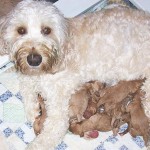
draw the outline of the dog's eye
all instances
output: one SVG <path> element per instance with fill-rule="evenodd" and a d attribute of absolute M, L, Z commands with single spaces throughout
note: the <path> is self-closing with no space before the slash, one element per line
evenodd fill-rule
<path fill-rule="evenodd" d="M 49 35 L 51 32 L 51 28 L 49 27 L 44 27 L 41 32 L 41 33 L 45 35 Z"/>
<path fill-rule="evenodd" d="M 25 27 L 19 27 L 17 30 L 18 34 L 23 35 L 27 33 L 27 31 Z"/>

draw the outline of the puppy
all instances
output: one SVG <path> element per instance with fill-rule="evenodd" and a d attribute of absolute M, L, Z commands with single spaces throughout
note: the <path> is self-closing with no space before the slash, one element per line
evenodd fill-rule
<path fill-rule="evenodd" d="M 97 112 L 97 104 L 99 100 L 102 96 L 103 95 L 103 91 L 106 87 L 106 84 L 104 83 L 102 83 L 98 81 L 92 81 L 94 82 L 90 82 L 91 86 L 89 89 L 89 93 L 90 97 L 88 101 L 88 104 L 86 110 L 84 112 L 83 116 L 86 120 L 87 119 L 89 118 Z"/>
<path fill-rule="evenodd" d="M 131 118 L 129 113 L 127 113 L 125 107 L 126 109 L 126 105 L 123 104 L 123 102 L 118 102 L 120 103 L 114 104 L 115 106 L 111 111 L 110 109 L 108 113 L 107 111 L 108 115 L 110 115 L 112 117 L 111 124 L 113 131 L 114 136 L 116 136 L 119 131 L 120 126 L 124 124 L 124 123 L 128 123 L 128 128 L 122 133 L 120 134 L 122 135 L 127 134 L 125 133 L 129 132 L 130 124 L 130 118 Z M 123 99 L 122 101 L 124 101 Z"/>
<path fill-rule="evenodd" d="M 95 107 L 99 98 L 99 96 L 100 90 L 104 89 L 104 84 L 97 81 L 91 81 L 82 85 L 82 87 L 73 94 L 72 93 L 71 98 L 69 102 L 69 112 L 70 122 L 74 121 L 72 120 L 79 122 L 81 121 L 83 117 L 88 118 L 94 114 L 96 113 L 96 107 Z M 92 104 L 95 106 L 91 107 Z"/>
<path fill-rule="evenodd" d="M 72 95 L 71 94 L 71 98 L 69 102 L 69 114 L 70 122 L 75 122 L 73 121 L 77 122 L 75 121 L 80 122 L 82 120 L 84 111 L 85 111 L 88 104 L 88 101 L 89 97 L 88 92 L 86 87 L 83 88 L 78 91 L 76 91 L 76 93 Z"/>
<path fill-rule="evenodd" d="M 145 140 L 145 145 L 147 145 L 149 138 L 150 131 L 149 126 L 149 122 L 147 116 L 146 116 L 144 111 L 142 107 L 141 100 L 144 97 L 145 93 L 143 91 L 139 90 L 134 94 L 133 100 L 128 105 L 126 108 L 126 111 L 130 113 L 131 117 L 131 126 L 130 133 L 133 137 L 138 136 L 143 136 L 144 142 Z"/>
<path fill-rule="evenodd" d="M 127 97 L 129 93 L 133 93 L 137 91 L 142 85 L 144 81 L 144 79 L 142 80 L 124 81 L 120 81 L 119 83 L 114 86 L 106 86 L 106 84 L 97 89 L 96 92 L 91 94 L 91 98 L 89 100 L 87 108 L 85 112 L 84 113 L 84 117 L 87 119 L 91 116 L 95 114 L 97 111 L 101 112 L 101 111 L 103 112 L 105 108 L 105 112 L 109 113 L 109 111 L 114 110 L 118 109 L 117 108 L 121 109 L 122 108 L 123 109 L 123 105 L 122 103 L 123 99 Z M 117 112 L 121 112 L 122 110 L 121 110 Z M 121 106 L 121 108 L 119 107 Z M 118 105 L 120 106 L 117 106 Z"/>
<path fill-rule="evenodd" d="M 121 125 L 123 125 L 125 123 L 129 124 L 128 125 L 127 129 L 124 131 L 118 134 L 122 136 L 124 135 L 130 131 L 130 123 L 131 117 L 129 113 L 124 113 L 118 118 L 120 119 L 116 119 L 113 121 L 114 118 L 112 118 L 111 124 L 113 128 L 112 131 L 113 129 L 113 134 L 115 137 L 118 133 Z"/>
<path fill-rule="evenodd" d="M 100 106 L 101 105 L 105 103 L 109 103 L 112 104 L 113 101 L 114 104 L 122 101 L 127 95 L 131 93 L 135 93 L 142 85 L 145 79 L 143 79 L 141 80 L 125 81 L 121 81 L 117 84 L 113 86 L 111 86 L 105 89 L 104 94 L 104 95 L 99 101 L 97 104 L 98 109 Z M 106 108 L 104 108 L 108 110 L 113 108 L 110 108 L 114 106 L 115 105 L 110 105 L 108 104 Z"/>
<path fill-rule="evenodd" d="M 69 130 L 73 133 L 77 135 L 80 135 L 82 137 L 85 135 L 83 134 L 89 131 L 95 131 L 93 130 L 103 131 L 108 131 L 112 130 L 111 123 L 111 117 L 108 115 L 104 113 L 102 114 L 98 113 L 92 116 L 88 119 L 86 119 L 78 123 L 74 123 L 70 124 Z"/>
<path fill-rule="evenodd" d="M 130 120 L 130 114 L 128 113 L 122 113 L 117 119 L 116 117 L 114 121 L 112 117 L 112 116 L 109 115 L 105 113 L 96 113 L 96 114 L 92 116 L 88 119 L 86 119 L 80 122 L 76 123 L 75 122 L 70 124 L 69 130 L 73 133 L 79 135 L 81 136 L 79 137 L 83 137 L 83 136 L 89 139 L 90 138 L 96 138 L 97 132 L 95 131 L 101 131 L 103 132 L 112 130 L 113 131 L 113 135 L 116 136 L 118 134 L 120 126 L 124 124 L 124 123 L 128 123 Z M 122 134 L 122 135 L 126 134 L 129 130 L 128 127 Z"/>

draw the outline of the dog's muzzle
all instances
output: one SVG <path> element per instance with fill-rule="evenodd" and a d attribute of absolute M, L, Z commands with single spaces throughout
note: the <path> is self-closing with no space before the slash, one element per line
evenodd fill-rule
<path fill-rule="evenodd" d="M 30 66 L 39 66 L 41 64 L 42 60 L 42 56 L 39 54 L 29 54 L 27 57 L 27 61 Z"/>

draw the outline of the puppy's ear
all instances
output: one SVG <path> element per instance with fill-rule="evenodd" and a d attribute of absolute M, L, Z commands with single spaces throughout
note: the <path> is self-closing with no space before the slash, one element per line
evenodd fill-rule
<path fill-rule="evenodd" d="M 6 25 L 6 21 L 7 22 L 5 17 L 1 18 L 0 19 L 0 55 L 3 55 L 8 54 L 8 47 L 7 49 L 8 46 L 5 41 L 4 38 L 4 30 Z"/>

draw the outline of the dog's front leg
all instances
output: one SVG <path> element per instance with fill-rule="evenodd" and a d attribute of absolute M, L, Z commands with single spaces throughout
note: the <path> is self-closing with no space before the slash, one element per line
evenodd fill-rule
<path fill-rule="evenodd" d="M 69 126 L 69 118 L 68 114 L 69 104 L 69 100 L 71 97 L 71 95 L 81 82 L 81 77 L 76 76 L 72 74 L 66 73 L 65 73 L 61 75 L 58 75 L 58 79 L 57 77 L 51 79 L 47 78 L 44 75 L 42 78 L 43 82 L 41 82 L 42 91 L 41 95 L 45 100 L 45 105 L 47 112 L 47 117 L 44 123 L 43 129 L 41 132 L 35 139 L 27 148 L 27 150 L 54 150 L 57 145 L 61 142 L 64 137 Z"/>
<path fill-rule="evenodd" d="M 37 100 L 38 86 L 38 82 L 37 82 L 30 77 L 24 76 L 22 75 L 20 79 L 20 83 L 19 88 L 20 86 L 20 92 L 23 98 L 23 100 L 25 111 L 26 116 L 27 120 L 31 121 L 33 123 L 35 119 L 39 114 L 39 104 Z"/>
<path fill-rule="evenodd" d="M 69 120 L 68 115 L 68 110 L 66 106 L 65 107 L 61 106 L 54 106 L 53 109 L 47 107 L 53 107 L 51 106 L 46 106 L 47 112 L 47 117 L 44 123 L 43 130 L 41 132 L 35 139 L 27 148 L 27 150 L 54 150 L 57 145 L 63 140 L 63 138 L 65 135 L 69 125 L 68 120 Z"/>

